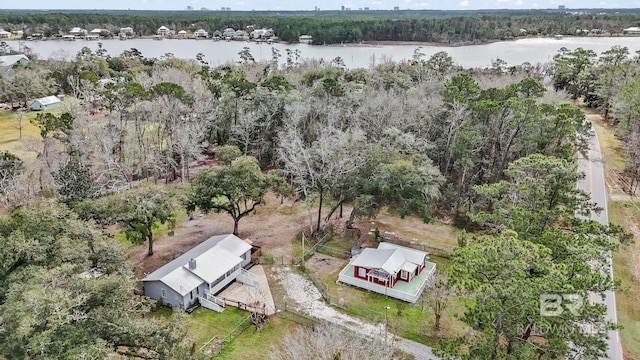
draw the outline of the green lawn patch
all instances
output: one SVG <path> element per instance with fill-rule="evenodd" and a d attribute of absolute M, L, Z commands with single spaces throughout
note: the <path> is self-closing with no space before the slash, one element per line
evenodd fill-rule
<path fill-rule="evenodd" d="M 20 132 L 16 127 L 19 123 L 14 120 L 14 116 L 18 113 L 5 110 L 0 110 L 0 150 L 5 150 L 10 152 L 22 159 L 26 159 L 35 158 L 36 154 L 34 152 L 27 150 L 26 143 L 27 140 L 36 139 L 40 139 L 40 129 L 30 123 L 30 120 L 35 118 L 38 112 L 22 112 L 23 118 L 22 123 L 23 127 L 22 132 L 22 141 L 20 138 Z"/>
<path fill-rule="evenodd" d="M 257 331 L 251 323 L 244 331 L 234 334 L 232 341 L 214 358 L 219 359 L 240 360 L 247 359 L 260 359 L 264 357 L 270 346 L 285 336 L 289 332 L 295 330 L 298 326 L 302 326 L 288 318 L 276 315 L 269 318 L 265 326 Z M 200 307 L 187 317 L 188 319 L 187 332 L 193 340 L 197 351 L 214 336 L 218 339 L 222 339 L 250 314 L 249 312 L 233 307 L 228 307 L 220 313 Z M 151 313 L 152 317 L 169 318 L 173 310 L 166 307 L 161 307 Z"/>
<path fill-rule="evenodd" d="M 158 240 L 160 236 L 167 234 L 169 231 L 168 224 L 162 224 L 158 222 L 155 222 L 152 229 L 154 237 L 154 242 Z M 134 246 L 135 244 L 128 240 L 124 232 L 120 228 L 114 235 L 120 244 L 126 248 Z M 186 218 L 187 214 L 185 208 L 180 208 L 173 213 L 176 219 L 176 224 L 179 224 L 182 220 Z"/>
<path fill-rule="evenodd" d="M 285 337 L 289 332 L 294 331 L 300 325 L 279 315 L 269 317 L 267 324 L 261 329 L 257 330 L 252 326 L 243 332 L 228 346 L 215 357 L 217 359 L 235 360 L 258 359 L 266 358 L 266 354 L 270 352 L 270 347 Z"/>
<path fill-rule="evenodd" d="M 451 338 L 463 334 L 466 325 L 456 319 L 456 315 L 462 314 L 464 307 L 461 299 L 453 298 L 442 320 L 445 329 L 435 331 L 433 327 L 435 318 L 430 308 L 421 299 L 414 305 L 376 293 L 345 285 L 335 284 L 339 273 L 349 261 L 322 254 L 316 254 L 306 263 L 306 267 L 328 291 L 330 302 L 337 310 L 372 323 L 384 323 L 386 316 L 389 332 L 430 346 L 435 345 L 441 338 Z M 441 270 L 452 265 L 453 261 L 443 258 L 432 256 L 428 260 L 437 264 L 437 268 Z M 389 310 L 384 310 L 389 305 Z"/>
<path fill-rule="evenodd" d="M 635 243 L 622 248 L 614 254 L 613 258 L 615 278 L 620 280 L 626 289 L 625 291 L 616 293 L 616 302 L 618 321 L 623 328 L 619 331 L 623 347 L 627 354 L 637 359 L 640 358 L 640 323 L 640 307 L 638 307 L 638 299 L 640 299 L 640 274 L 638 274 L 637 265 L 640 258 L 640 239 L 636 236 Z M 637 232 L 637 224 L 640 223 L 640 211 L 632 203 L 626 202 L 609 202 L 609 209 L 610 221 L 620 225 L 628 229 L 635 229 Z"/>

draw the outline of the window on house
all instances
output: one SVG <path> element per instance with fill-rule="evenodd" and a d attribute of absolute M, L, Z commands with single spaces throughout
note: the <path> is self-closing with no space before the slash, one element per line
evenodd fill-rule
<path fill-rule="evenodd" d="M 191 291 L 190 294 L 190 298 L 192 301 L 193 297 L 193 291 Z"/>
<path fill-rule="evenodd" d="M 211 282 L 210 288 L 215 286 L 224 280 L 225 276 L 226 275 L 223 275 L 221 276 L 212 283 Z"/>
<path fill-rule="evenodd" d="M 362 267 L 358 268 L 358 276 L 364 278 L 367 276 L 367 269 L 365 268 L 360 268 Z"/>
<path fill-rule="evenodd" d="M 196 293 L 199 294 L 199 287 L 196 288 Z"/>
<path fill-rule="evenodd" d="M 162 288 L 161 289 L 161 296 L 162 298 L 166 298 L 167 296 L 167 294 L 166 289 Z"/>

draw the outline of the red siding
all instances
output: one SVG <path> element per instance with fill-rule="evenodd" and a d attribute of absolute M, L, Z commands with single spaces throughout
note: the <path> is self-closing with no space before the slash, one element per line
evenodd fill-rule
<path fill-rule="evenodd" d="M 367 280 L 367 277 L 362 277 L 358 275 L 358 271 L 361 267 L 354 266 L 354 277 L 365 280 Z M 362 268 L 367 270 L 367 272 L 371 269 L 365 268 Z"/>

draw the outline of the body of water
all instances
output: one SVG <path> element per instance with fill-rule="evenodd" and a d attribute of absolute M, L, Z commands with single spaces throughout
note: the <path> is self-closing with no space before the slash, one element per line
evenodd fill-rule
<path fill-rule="evenodd" d="M 373 61 L 378 63 L 384 58 L 398 61 L 411 59 L 414 51 L 420 45 L 371 45 L 317 46 L 304 44 L 254 43 L 235 41 L 223 41 L 180 39 L 165 39 L 160 41 L 148 39 L 132 39 L 124 40 L 102 40 L 104 47 L 110 55 L 116 56 L 132 48 L 139 50 L 145 57 L 161 57 L 168 53 L 180 58 L 195 58 L 198 53 L 204 54 L 206 60 L 213 66 L 240 60 L 238 53 L 245 47 L 249 47 L 252 55 L 258 61 L 272 59 L 272 47 L 280 51 L 282 63 L 286 62 L 286 50 L 299 50 L 302 58 L 321 58 L 328 62 L 340 56 L 348 68 L 369 67 Z M 631 54 L 640 49 L 640 37 L 565 37 L 561 39 L 549 38 L 531 38 L 477 45 L 449 47 L 443 46 L 422 46 L 421 51 L 428 57 L 439 51 L 447 51 L 453 58 L 455 63 L 466 68 L 490 66 L 493 60 L 499 58 L 511 65 L 519 65 L 525 62 L 533 64 L 550 62 L 561 47 L 572 49 L 580 47 L 593 50 L 599 54 L 615 45 L 627 46 Z M 73 41 L 49 40 L 47 41 L 8 41 L 12 48 L 17 49 L 21 46 L 29 47 L 42 58 L 57 57 L 71 58 L 85 46 L 95 51 L 98 47 L 98 41 L 77 40 Z"/>

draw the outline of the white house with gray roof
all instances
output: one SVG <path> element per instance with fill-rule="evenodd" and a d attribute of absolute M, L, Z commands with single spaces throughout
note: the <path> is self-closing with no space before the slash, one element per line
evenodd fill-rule
<path fill-rule="evenodd" d="M 225 303 L 220 304 L 214 296 L 226 286 L 235 280 L 254 286 L 258 283 L 254 277 L 243 268 L 251 261 L 251 245 L 232 234 L 227 234 L 212 237 L 173 260 L 142 279 L 145 295 L 159 301 L 168 306 L 186 309 L 198 302 L 204 306 L 221 312 Z"/>
<path fill-rule="evenodd" d="M 43 98 L 35 99 L 33 102 L 31 106 L 32 110 L 47 110 L 55 108 L 59 108 L 61 101 L 57 96 L 48 96 Z"/>

